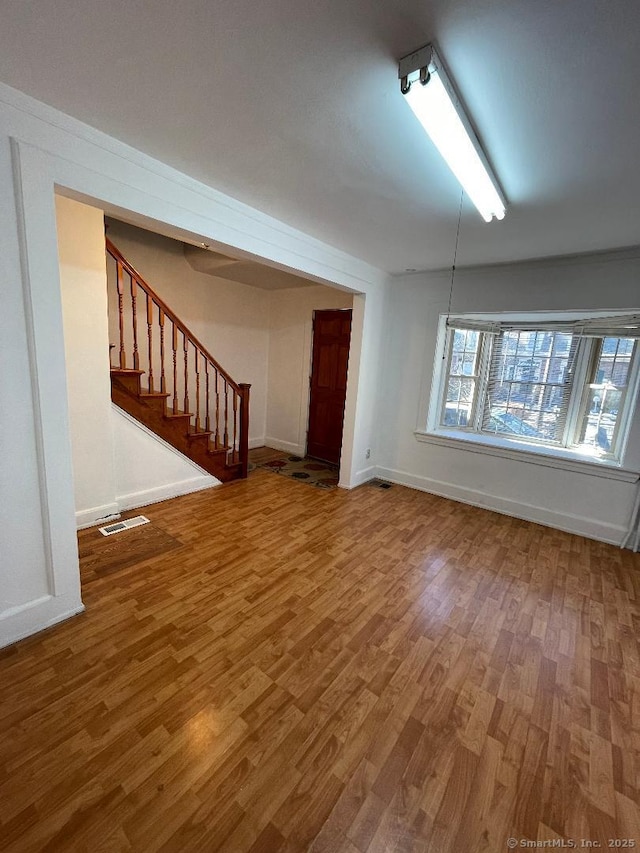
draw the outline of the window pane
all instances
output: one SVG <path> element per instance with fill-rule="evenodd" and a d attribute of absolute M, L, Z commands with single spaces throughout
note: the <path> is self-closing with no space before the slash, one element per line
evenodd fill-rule
<path fill-rule="evenodd" d="M 617 424 L 619 419 L 628 381 L 630 366 L 635 344 L 634 339 L 608 337 L 603 339 L 587 391 L 583 417 L 579 434 L 579 444 L 589 447 L 602 454 L 612 452 Z"/>
<path fill-rule="evenodd" d="M 500 336 L 492 361 L 488 393 L 483 424 L 483 431 L 524 437 L 550 443 L 558 443 L 562 440 L 570 389 L 570 368 L 575 347 L 572 335 L 559 332 L 510 330 Z"/>
<path fill-rule="evenodd" d="M 451 360 L 450 375 L 461 375 L 462 371 L 463 357 L 464 357 L 463 352 L 454 351 L 452 353 Z"/>
<path fill-rule="evenodd" d="M 451 427 L 466 427 L 470 424 L 476 386 L 476 381 L 480 335 L 477 331 L 454 329 L 452 336 L 452 349 L 441 424 Z"/>
<path fill-rule="evenodd" d="M 465 331 L 461 330 L 454 330 L 453 343 L 453 347 L 454 352 L 464 350 L 465 339 L 466 335 Z"/>
<path fill-rule="evenodd" d="M 471 379 L 451 377 L 448 381 L 443 423 L 448 426 L 465 426 L 469 423 L 475 388 L 475 380 Z"/>
<path fill-rule="evenodd" d="M 478 331 L 454 329 L 452 351 L 462 351 L 466 350 L 475 352 L 477 350 L 479 338 L 479 334 Z"/>
<path fill-rule="evenodd" d="M 463 375 L 468 376 L 473 376 L 475 373 L 476 358 L 475 354 L 471 354 L 465 353 L 464 358 L 463 356 L 462 371 Z"/>

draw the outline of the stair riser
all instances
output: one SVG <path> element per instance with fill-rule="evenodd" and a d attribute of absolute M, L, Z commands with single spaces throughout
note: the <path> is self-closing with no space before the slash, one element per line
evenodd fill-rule
<path fill-rule="evenodd" d="M 112 383 L 116 382 L 126 390 L 136 395 L 140 394 L 142 389 L 141 386 L 141 379 L 139 375 L 131 375 L 129 376 L 119 376 L 116 378 L 112 377 Z"/>

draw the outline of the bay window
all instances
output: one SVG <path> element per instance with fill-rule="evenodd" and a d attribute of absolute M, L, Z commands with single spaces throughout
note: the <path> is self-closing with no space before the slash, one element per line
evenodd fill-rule
<path fill-rule="evenodd" d="M 572 451 L 577 455 L 618 464 L 621 458 L 632 410 L 636 402 L 639 366 L 640 316 L 629 315 L 576 321 L 503 322 L 456 316 L 448 320 L 441 369 L 434 385 L 435 403 L 431 430 L 454 436 L 458 434 L 481 441 L 485 436 L 526 450 L 526 445 Z"/>

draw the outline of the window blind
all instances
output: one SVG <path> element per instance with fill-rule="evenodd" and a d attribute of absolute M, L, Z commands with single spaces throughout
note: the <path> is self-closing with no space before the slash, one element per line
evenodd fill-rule
<path fill-rule="evenodd" d="M 447 327 L 468 330 L 474 330 L 486 333 L 497 335 L 504 331 L 529 331 L 566 332 L 577 337 L 599 337 L 612 336 L 619 337 L 640 338 L 640 313 L 624 315 L 615 315 L 608 317 L 597 317 L 578 320 L 549 320 L 545 321 L 533 320 L 485 320 L 462 316 L 446 318 Z"/>
<path fill-rule="evenodd" d="M 640 314 L 632 314 L 634 315 L 618 316 L 603 318 L 594 318 L 590 320 L 586 320 L 577 325 L 576 333 L 584 337 L 609 337 L 640 338 Z"/>
<path fill-rule="evenodd" d="M 533 330 L 520 327 L 516 329 L 504 329 L 493 340 L 485 402 L 481 425 L 481 431 L 498 434 L 520 435 L 528 440 L 554 444 L 562 443 L 567 420 L 572 387 L 571 383 L 578 342 L 571 332 L 537 328 Z"/>

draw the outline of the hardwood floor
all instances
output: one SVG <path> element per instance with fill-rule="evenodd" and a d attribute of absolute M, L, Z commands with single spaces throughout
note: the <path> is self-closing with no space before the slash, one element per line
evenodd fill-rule
<path fill-rule="evenodd" d="M 619 549 L 399 487 L 321 491 L 257 470 L 246 480 L 145 508 L 153 526 L 120 533 L 131 542 L 120 563 L 94 530 L 80 533 L 86 613 L 0 653 L 0 851 L 189 851 L 354 853 L 506 851 L 508 839 L 597 841 L 607 850 L 611 838 L 640 840 L 639 793 L 640 763 L 640 557 Z"/>
<path fill-rule="evenodd" d="M 254 448 L 249 451 L 249 464 L 259 465 L 265 462 L 280 459 L 285 459 L 291 454 L 271 448 L 265 446 L 265 447 Z"/>

